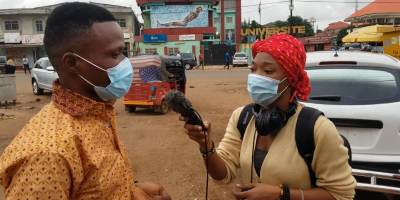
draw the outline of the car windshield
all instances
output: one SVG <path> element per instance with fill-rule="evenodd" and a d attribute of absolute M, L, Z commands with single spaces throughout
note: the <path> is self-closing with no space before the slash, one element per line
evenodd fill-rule
<path fill-rule="evenodd" d="M 41 63 L 43 66 L 44 67 L 52 66 L 49 60 L 43 60 Z"/>
<path fill-rule="evenodd" d="M 184 58 L 193 58 L 192 54 L 190 53 L 181 53 L 181 57 Z"/>
<path fill-rule="evenodd" d="M 395 71 L 378 68 L 328 68 L 311 68 L 307 70 L 307 72 L 310 78 L 312 88 L 309 102 L 323 104 L 354 105 L 360 105 L 386 103 L 397 101 L 399 100 L 399 93 L 400 89 L 399 82 L 399 74 Z"/>
<path fill-rule="evenodd" d="M 246 57 L 246 55 L 244 54 L 238 53 L 237 55 L 236 53 L 234 57 Z"/>

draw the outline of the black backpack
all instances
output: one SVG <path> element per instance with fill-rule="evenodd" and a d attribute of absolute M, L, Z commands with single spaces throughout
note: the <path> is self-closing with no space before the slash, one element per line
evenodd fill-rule
<path fill-rule="evenodd" d="M 324 115 L 322 111 L 309 107 L 303 107 L 299 115 L 296 126 L 295 132 L 295 136 L 297 148 L 301 156 L 307 164 L 308 170 L 310 177 L 311 182 L 314 187 L 316 186 L 316 176 L 312 168 L 312 162 L 315 148 L 314 137 L 314 126 L 316 121 L 320 115 Z M 253 116 L 253 111 L 252 111 L 254 104 L 250 104 L 245 106 L 240 115 L 239 120 L 237 124 L 237 128 L 241 135 L 241 139 L 243 139 L 246 129 L 250 121 Z M 350 166 L 351 164 L 352 156 L 350 144 L 346 138 L 341 135 L 344 142 L 344 146 L 348 149 L 349 161 Z"/>

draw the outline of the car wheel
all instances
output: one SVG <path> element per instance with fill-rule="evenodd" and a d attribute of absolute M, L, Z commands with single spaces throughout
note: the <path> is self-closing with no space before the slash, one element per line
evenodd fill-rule
<path fill-rule="evenodd" d="M 129 105 L 125 106 L 125 110 L 130 113 L 132 113 L 136 111 L 136 106 L 127 106 Z"/>
<path fill-rule="evenodd" d="M 192 68 L 190 64 L 185 64 L 184 66 L 186 70 L 191 70 Z"/>
<path fill-rule="evenodd" d="M 164 100 L 162 101 L 160 106 L 155 107 L 154 111 L 161 114 L 165 114 L 168 113 L 169 109 L 169 106 L 167 101 Z"/>
<path fill-rule="evenodd" d="M 42 95 L 44 91 L 43 89 L 39 88 L 37 81 L 35 79 L 32 81 L 32 85 L 33 93 L 36 95 Z"/>

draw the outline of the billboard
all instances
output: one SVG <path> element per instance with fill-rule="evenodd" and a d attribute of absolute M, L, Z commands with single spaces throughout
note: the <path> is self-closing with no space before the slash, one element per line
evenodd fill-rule
<path fill-rule="evenodd" d="M 163 6 L 151 6 L 150 10 L 151 22 L 151 28 L 179 28 L 202 27 L 208 27 L 208 11 L 206 5 L 167 5 Z"/>

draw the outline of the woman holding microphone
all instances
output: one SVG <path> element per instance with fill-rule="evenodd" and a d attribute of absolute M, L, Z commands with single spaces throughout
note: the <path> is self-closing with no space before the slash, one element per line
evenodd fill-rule
<path fill-rule="evenodd" d="M 205 137 L 201 127 L 188 124 L 184 124 L 189 137 L 200 145 L 200 151 L 207 160 L 209 175 L 218 182 L 229 183 L 235 178 L 239 178 L 241 183 L 238 187 L 241 192 L 233 192 L 237 199 L 256 200 L 350 200 L 354 198 L 356 182 L 352 174 L 351 168 L 348 163 L 348 149 L 343 145 L 343 141 L 333 123 L 322 115 L 317 118 L 314 127 L 314 137 L 315 147 L 310 170 L 304 159 L 299 153 L 295 137 L 296 125 L 304 115 L 299 115 L 304 106 L 299 103 L 298 99 L 306 101 L 310 93 L 310 82 L 305 69 L 306 55 L 303 44 L 295 38 L 286 34 L 277 34 L 265 40 L 255 42 L 252 48 L 254 61 L 248 76 L 247 85 L 248 92 L 254 103 L 252 110 L 254 116 L 249 120 L 243 135 L 238 128 L 239 119 L 245 107 L 240 107 L 233 112 L 228 123 L 224 137 L 217 148 L 209 137 Z M 211 123 L 206 123 L 207 133 L 211 135 Z M 309 170 L 315 175 L 313 178 Z"/>

